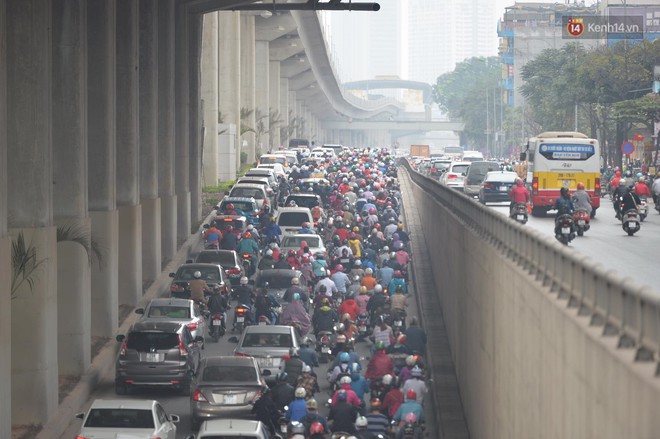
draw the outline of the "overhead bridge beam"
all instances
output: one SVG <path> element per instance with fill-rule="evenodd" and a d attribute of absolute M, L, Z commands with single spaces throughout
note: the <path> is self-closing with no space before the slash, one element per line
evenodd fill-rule
<path fill-rule="evenodd" d="M 351 122 L 345 121 L 327 121 L 322 124 L 324 129 L 357 130 L 367 130 L 371 129 L 388 130 L 394 131 L 399 130 L 420 131 L 424 132 L 431 131 L 454 131 L 459 132 L 464 130 L 465 124 L 461 122 L 425 121 L 355 121 Z"/>
<path fill-rule="evenodd" d="M 332 0 L 329 2 L 320 2 L 312 1 L 305 3 L 264 3 L 235 6 L 226 8 L 233 11 L 268 11 L 275 12 L 299 10 L 318 10 L 341 11 L 379 11 L 381 6 L 377 3 L 366 2 L 364 3 L 350 3 L 333 2 Z"/>

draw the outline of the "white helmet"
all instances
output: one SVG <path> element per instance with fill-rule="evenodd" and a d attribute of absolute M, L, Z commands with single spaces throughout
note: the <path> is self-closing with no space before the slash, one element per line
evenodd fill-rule
<path fill-rule="evenodd" d="M 295 389 L 295 397 L 298 398 L 303 398 L 306 396 L 306 392 L 305 388 L 301 387 L 299 387 Z"/>
<path fill-rule="evenodd" d="M 382 250 L 385 252 L 388 252 L 389 251 L 389 247 L 388 246 L 384 246 Z"/>
<path fill-rule="evenodd" d="M 242 276 L 240 279 L 240 284 L 243 285 L 247 285 L 248 283 L 248 278 L 246 276 Z"/>
<path fill-rule="evenodd" d="M 343 376 L 340 380 L 340 384 L 350 384 L 352 383 L 352 379 L 348 376 Z"/>
<path fill-rule="evenodd" d="M 272 249 L 268 249 L 266 252 L 266 256 L 272 256 L 273 254 L 273 253 Z"/>
<path fill-rule="evenodd" d="M 377 284 L 374 288 L 374 292 L 377 293 L 382 293 L 383 291 L 383 287 L 379 284 Z"/>
<path fill-rule="evenodd" d="M 200 279 L 202 275 L 200 271 L 195 271 L 193 275 L 194 278 L 196 279 Z"/>
<path fill-rule="evenodd" d="M 369 275 L 373 274 L 373 270 L 370 268 L 368 268 L 365 270 L 365 274 Z"/>
<path fill-rule="evenodd" d="M 367 418 L 363 416 L 359 416 L 356 421 L 354 425 L 358 428 L 362 428 L 367 427 L 368 423 L 368 422 Z"/>
<path fill-rule="evenodd" d="M 382 383 L 385 385 L 389 385 L 392 383 L 393 377 L 392 375 L 388 374 L 387 374 L 382 377 Z"/>

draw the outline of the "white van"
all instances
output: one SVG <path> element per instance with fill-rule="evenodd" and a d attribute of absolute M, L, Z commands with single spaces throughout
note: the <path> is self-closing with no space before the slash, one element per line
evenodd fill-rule
<path fill-rule="evenodd" d="M 313 230 L 315 230 L 313 218 L 310 208 L 300 207 L 282 207 L 278 209 L 276 221 L 282 231 L 283 235 L 295 234 L 300 230 L 303 223 L 305 222 L 309 223 L 309 227 Z"/>
<path fill-rule="evenodd" d="M 463 152 L 462 161 L 470 162 L 483 161 L 484 161 L 484 157 L 482 153 L 478 151 L 465 151 Z"/>

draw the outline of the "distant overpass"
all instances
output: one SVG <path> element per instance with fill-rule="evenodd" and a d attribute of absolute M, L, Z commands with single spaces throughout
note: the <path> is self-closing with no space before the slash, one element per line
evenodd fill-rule
<path fill-rule="evenodd" d="M 463 131 L 465 124 L 461 122 L 441 121 L 425 121 L 403 120 L 404 121 L 394 120 L 385 121 L 379 120 L 359 120 L 355 121 L 329 121 L 324 123 L 324 127 L 327 129 L 352 130 L 363 130 L 374 129 L 395 131 L 400 130 L 425 132 L 426 131 Z"/>
<path fill-rule="evenodd" d="M 424 104 L 428 105 L 432 104 L 432 88 L 430 84 L 418 81 L 395 79 L 372 79 L 368 80 L 363 80 L 344 83 L 344 87 L 348 90 L 366 90 L 391 89 L 413 89 L 422 91 Z"/>

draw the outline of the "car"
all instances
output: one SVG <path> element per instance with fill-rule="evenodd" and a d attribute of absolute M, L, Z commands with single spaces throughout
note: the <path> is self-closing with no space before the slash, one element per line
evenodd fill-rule
<path fill-rule="evenodd" d="M 310 224 L 310 229 L 315 229 L 314 224 L 313 217 L 310 209 L 305 207 L 283 207 L 279 209 L 278 208 L 276 222 L 282 230 L 282 234 L 284 235 L 297 233 L 300 229 L 302 224 L 306 222 Z"/>
<path fill-rule="evenodd" d="M 268 429 L 261 421 L 238 419 L 214 419 L 203 422 L 196 436 L 189 436 L 185 439 L 215 439 L 230 438 L 253 439 L 267 439 L 272 438 Z"/>
<path fill-rule="evenodd" d="M 296 207 L 305 207 L 310 209 L 316 206 L 322 206 L 322 200 L 320 196 L 312 192 L 294 192 L 285 198 L 284 206 L 291 206 L 291 202 L 293 201 Z"/>
<path fill-rule="evenodd" d="M 198 271 L 201 273 L 201 279 L 205 281 L 212 288 L 216 287 L 229 292 L 229 283 L 227 279 L 222 266 L 214 263 L 187 263 L 181 265 L 177 271 L 169 274 L 172 279 L 170 290 L 171 297 L 186 299 L 191 299 L 189 283 L 195 278 L 194 273 Z"/>
<path fill-rule="evenodd" d="M 272 154 L 265 154 L 261 155 L 259 159 L 258 164 L 270 164 L 277 163 L 283 166 L 286 171 L 290 166 L 286 157 L 282 155 L 277 155 L 274 153 Z"/>
<path fill-rule="evenodd" d="M 429 160 L 427 166 L 428 172 L 430 177 L 438 178 L 449 168 L 452 162 L 450 159 L 432 159 L 434 160 Z"/>
<path fill-rule="evenodd" d="M 484 157 L 482 153 L 478 151 L 464 151 L 463 155 L 461 159 L 463 161 L 473 162 L 484 161 Z"/>
<path fill-rule="evenodd" d="M 301 145 L 299 146 L 293 147 L 289 147 L 289 150 L 300 154 L 303 158 L 308 158 L 311 152 L 309 147 L 307 146 Z"/>
<path fill-rule="evenodd" d="M 271 196 L 274 190 L 271 184 L 271 180 L 267 177 L 263 176 L 256 176 L 244 176 L 240 177 L 236 180 L 236 184 L 255 184 L 262 185 Z"/>
<path fill-rule="evenodd" d="M 244 272 L 242 264 L 238 257 L 238 254 L 233 250 L 221 250 L 202 250 L 197 256 L 194 261 L 196 263 L 211 263 L 221 265 L 224 270 L 231 285 L 235 286 L 239 285 L 241 276 L 244 276 Z"/>
<path fill-rule="evenodd" d="M 255 177 L 268 178 L 270 184 L 274 191 L 278 189 L 279 183 L 276 173 L 273 169 L 259 168 L 253 168 L 249 170 L 243 175 L 246 177 Z"/>
<path fill-rule="evenodd" d="M 115 393 L 119 395 L 126 395 L 133 387 L 153 387 L 157 388 L 170 387 L 178 390 L 185 395 L 189 395 L 192 378 L 197 370 L 201 357 L 201 351 L 200 344 L 204 342 L 201 336 L 193 338 L 187 325 L 175 322 L 139 321 L 129 327 L 126 335 L 120 334 L 115 339 L 122 344 L 116 361 L 115 374 Z"/>
<path fill-rule="evenodd" d="M 145 308 L 136 308 L 134 312 L 143 316 L 138 320 L 143 322 L 154 321 L 170 321 L 185 324 L 191 332 L 193 339 L 200 335 L 203 339 L 207 329 L 207 321 L 201 311 L 199 305 L 192 300 L 188 299 L 166 298 L 155 298 L 150 301 Z M 204 344 L 202 344 L 202 349 L 204 348 Z"/>
<path fill-rule="evenodd" d="M 268 169 L 273 170 L 273 171 L 278 178 L 282 177 L 286 178 L 287 172 L 286 174 L 286 170 L 282 164 L 278 163 L 262 163 L 264 164 L 259 164 L 257 165 L 257 169 Z"/>
<path fill-rule="evenodd" d="M 259 225 L 260 221 L 259 216 L 260 207 L 254 198 L 240 197 L 225 197 L 216 208 L 218 215 L 225 211 L 228 204 L 233 204 L 235 209 L 239 210 L 245 214 L 244 216 L 249 223 L 255 225 Z"/>
<path fill-rule="evenodd" d="M 464 187 L 464 179 L 471 162 L 452 162 L 445 172 L 444 172 L 440 178 L 440 182 L 451 188 L 461 191 L 463 191 Z"/>
<path fill-rule="evenodd" d="M 301 247 L 301 243 L 305 240 L 310 250 L 310 254 L 314 255 L 318 253 L 326 253 L 326 248 L 321 237 L 315 234 L 294 234 L 292 235 L 287 235 L 282 237 L 282 241 L 280 247 L 282 253 L 286 253 L 290 250 L 294 250 L 298 251 Z"/>
<path fill-rule="evenodd" d="M 469 196 L 478 196 L 483 180 L 488 172 L 499 171 L 500 167 L 497 162 L 489 161 L 475 161 L 469 166 L 464 183 L 464 192 Z"/>
<path fill-rule="evenodd" d="M 254 198 L 257 204 L 257 207 L 261 208 L 265 203 L 272 208 L 271 199 L 270 201 L 271 196 L 263 185 L 259 184 L 237 183 L 230 189 L 229 197 L 235 197 Z"/>
<path fill-rule="evenodd" d="M 299 165 L 298 156 L 296 151 L 286 150 L 281 150 L 283 151 L 278 151 L 273 153 L 273 155 L 282 156 L 286 157 L 288 162 L 291 167 Z"/>
<path fill-rule="evenodd" d="M 332 148 L 316 147 L 311 150 L 311 156 L 317 155 L 318 156 L 319 155 L 325 159 L 326 158 L 334 159 L 336 156 L 335 149 Z"/>
<path fill-rule="evenodd" d="M 176 439 L 176 425 L 180 420 L 179 416 L 167 413 L 158 401 L 146 399 L 95 399 L 86 413 L 78 413 L 75 418 L 82 419 L 82 425 L 77 438 L 112 439 L 116 438 L 149 439 L 157 437 L 163 439 Z"/>
<path fill-rule="evenodd" d="M 255 358 L 242 356 L 216 356 L 203 359 L 193 382 L 190 402 L 191 408 L 191 425 L 194 430 L 198 429 L 201 422 L 207 419 L 222 417 L 240 418 L 245 417 L 253 418 L 251 411 L 254 403 L 259 399 L 267 386 L 259 366 Z"/>
<path fill-rule="evenodd" d="M 277 374 L 284 355 L 289 353 L 291 348 L 299 349 L 299 341 L 294 328 L 288 325 L 253 325 L 245 328 L 234 351 L 234 355 L 239 356 L 249 356 L 255 358 L 263 373 L 267 373 L 274 377 Z"/>
<path fill-rule="evenodd" d="M 510 201 L 509 193 L 519 175 L 515 172 L 509 171 L 496 171 L 487 173 L 481 185 L 478 198 L 481 203 L 484 204 L 491 202 L 503 202 Z"/>
<path fill-rule="evenodd" d="M 283 269 L 266 269 L 258 272 L 255 281 L 255 290 L 260 291 L 266 287 L 266 283 L 268 283 L 268 291 L 281 302 L 286 291 L 291 285 L 291 281 L 294 277 L 299 279 L 299 286 L 305 290 L 307 290 L 307 280 L 299 270 Z"/>
<path fill-rule="evenodd" d="M 343 152 L 347 148 L 340 144 L 323 144 L 322 147 L 326 149 L 330 149 L 334 150 L 335 155 L 338 155 Z"/>
<path fill-rule="evenodd" d="M 330 186 L 330 182 L 325 178 L 313 177 L 308 178 L 299 179 L 298 183 L 301 188 L 301 192 L 307 190 L 311 187 L 315 192 L 321 186 Z"/>

